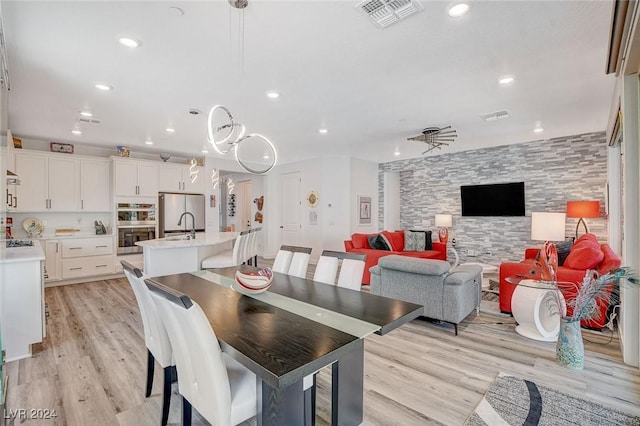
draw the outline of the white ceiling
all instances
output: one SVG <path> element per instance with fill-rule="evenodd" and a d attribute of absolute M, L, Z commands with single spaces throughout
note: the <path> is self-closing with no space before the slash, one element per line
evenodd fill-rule
<path fill-rule="evenodd" d="M 422 1 L 424 11 L 385 29 L 378 29 L 353 7 L 357 1 L 286 1 L 250 0 L 244 15 L 244 56 L 238 44 L 240 29 L 237 10 L 224 1 L 173 1 L 114 2 L 2 1 L 11 83 L 9 125 L 15 135 L 104 146 L 127 145 L 134 151 L 151 149 L 143 143 L 149 137 L 155 142 L 151 150 L 198 154 L 206 142 L 206 112 L 215 104 L 226 104 L 252 132 L 263 133 L 275 143 L 282 163 L 329 154 L 348 155 L 378 162 L 419 156 L 426 146 L 405 139 L 419 134 L 424 127 L 450 125 L 459 132 L 456 142 L 435 154 L 605 130 L 615 79 L 604 74 L 612 3 L 607 1 L 473 2 L 469 14 L 455 20 L 446 14 L 451 2 Z M 87 109 L 101 122 L 100 126 L 80 125 L 83 135 L 71 135 L 80 111 Z M 512 118 L 486 123 L 479 115 L 507 109 Z M 142 40 L 141 48 L 127 49 L 116 42 L 123 34 Z M 516 77 L 512 85 L 502 88 L 496 81 L 505 74 Z M 105 93 L 93 88 L 96 82 L 111 84 L 115 90 Z M 282 95 L 275 101 L 264 96 L 267 89 L 277 89 Z M 172 16 L 168 8 L 179 5 L 185 15 Z M 192 107 L 205 112 L 196 119 L 187 112 Z M 532 133 L 537 121 L 545 129 L 543 134 Z M 177 130 L 172 136 L 164 131 L 169 125 Z M 318 134 L 320 126 L 330 129 L 327 135 Z M 401 157 L 392 155 L 397 147 Z"/>

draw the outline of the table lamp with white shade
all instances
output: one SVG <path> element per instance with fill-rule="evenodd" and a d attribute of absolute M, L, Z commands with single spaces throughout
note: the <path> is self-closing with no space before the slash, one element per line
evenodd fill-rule
<path fill-rule="evenodd" d="M 448 228 L 452 226 L 452 215 L 448 214 L 435 214 L 435 226 L 439 228 L 438 234 L 440 242 L 446 244 L 448 240 Z"/>
<path fill-rule="evenodd" d="M 540 264 L 542 268 L 541 274 L 544 280 L 555 281 L 558 262 L 556 247 L 551 241 L 563 241 L 565 238 L 565 229 L 566 213 L 533 212 L 531 224 L 531 239 L 544 242 L 540 255 Z"/>

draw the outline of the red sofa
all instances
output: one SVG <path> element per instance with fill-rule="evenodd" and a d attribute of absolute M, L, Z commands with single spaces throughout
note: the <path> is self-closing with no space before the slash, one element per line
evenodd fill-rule
<path fill-rule="evenodd" d="M 608 244 L 599 244 L 594 234 L 583 234 L 574 244 L 563 266 L 559 266 L 557 272 L 557 281 L 564 282 L 582 283 L 587 269 L 595 269 L 601 274 L 618 269 L 621 265 L 621 260 Z M 516 263 L 501 263 L 499 274 L 499 298 L 500 310 L 505 313 L 511 313 L 511 299 L 516 286 L 506 281 L 507 277 L 520 276 L 536 279 L 540 279 L 540 272 L 534 263 L 540 248 L 527 248 L 525 252 L 525 259 Z M 593 329 L 602 329 L 608 321 L 607 314 L 609 303 L 603 302 L 598 304 L 600 311 L 600 318 L 588 320 L 584 319 L 580 322 L 582 326 Z M 563 294 L 567 300 L 575 297 L 576 291 L 568 290 L 563 290 Z"/>
<path fill-rule="evenodd" d="M 438 242 L 433 242 L 432 245 L 433 250 L 419 251 L 404 251 L 404 231 L 397 231 L 393 232 L 385 231 L 385 235 L 387 235 L 392 247 L 392 251 L 372 249 L 368 241 L 368 236 L 378 234 L 363 234 L 355 233 L 351 235 L 351 240 L 345 240 L 344 243 L 346 252 L 366 254 L 366 259 L 365 268 L 363 276 L 363 284 L 370 285 L 370 273 L 369 268 L 377 265 L 379 258 L 390 255 L 400 255 L 412 257 L 447 260 L 447 249 L 446 244 Z"/>

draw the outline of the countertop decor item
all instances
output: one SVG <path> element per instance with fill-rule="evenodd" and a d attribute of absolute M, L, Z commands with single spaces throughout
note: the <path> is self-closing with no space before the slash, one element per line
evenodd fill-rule
<path fill-rule="evenodd" d="M 37 218 L 29 217 L 23 220 L 23 228 L 27 233 L 30 238 L 39 237 L 44 230 L 44 226 L 42 222 Z"/>

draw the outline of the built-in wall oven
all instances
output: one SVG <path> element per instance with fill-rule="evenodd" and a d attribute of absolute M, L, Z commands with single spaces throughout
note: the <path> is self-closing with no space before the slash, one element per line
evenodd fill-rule
<path fill-rule="evenodd" d="M 117 212 L 118 218 L 117 223 L 118 245 L 117 254 L 123 254 L 140 253 L 144 250 L 134 243 L 141 241 L 152 240 L 156 238 L 156 228 L 157 224 L 156 217 L 156 204 L 121 203 L 117 203 Z"/>

